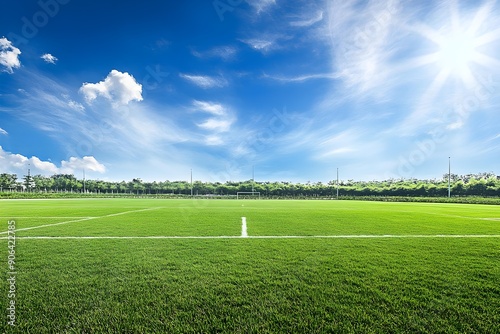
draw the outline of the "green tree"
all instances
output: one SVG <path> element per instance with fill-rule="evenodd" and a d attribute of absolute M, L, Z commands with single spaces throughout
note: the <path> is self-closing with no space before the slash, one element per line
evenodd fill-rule
<path fill-rule="evenodd" d="M 0 191 L 11 190 L 15 189 L 16 186 L 17 176 L 16 174 L 1 173 L 3 174 L 0 174 Z"/>
<path fill-rule="evenodd" d="M 31 192 L 35 187 L 35 184 L 34 177 L 28 173 L 28 175 L 25 175 L 23 178 L 23 184 L 24 188 L 27 192 Z"/>

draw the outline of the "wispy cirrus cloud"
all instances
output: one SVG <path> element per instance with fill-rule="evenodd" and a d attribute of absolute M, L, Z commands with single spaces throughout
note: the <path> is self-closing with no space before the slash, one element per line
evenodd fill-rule
<path fill-rule="evenodd" d="M 106 175 L 111 175 L 113 179 L 128 178 L 132 175 L 144 175 L 144 165 L 155 168 L 145 171 L 153 180 L 165 177 L 165 172 L 174 177 L 191 165 L 192 152 L 181 149 L 184 143 L 191 145 L 204 145 L 202 135 L 190 127 L 183 127 L 183 115 L 177 114 L 175 108 L 146 102 L 139 104 L 113 105 L 113 100 L 103 99 L 84 107 L 80 101 L 85 98 L 62 83 L 32 70 L 17 78 L 19 86 L 28 88 L 20 90 L 14 95 L 9 95 L 9 107 L 0 105 L 0 112 L 6 112 L 32 128 L 42 132 L 59 143 L 59 150 L 63 151 L 67 157 L 61 165 L 57 165 L 57 172 L 69 171 L 74 168 L 78 174 L 81 164 L 88 164 L 87 170 L 98 165 L 83 157 L 93 157 L 106 166 Z M 35 159 L 33 163 L 37 163 L 48 174 L 56 170 L 48 164 L 41 164 Z M 11 160 L 20 162 L 25 161 L 21 156 L 15 156 Z M 142 167 L 134 162 L 138 160 L 145 162 Z M 161 165 L 161 171 L 155 170 Z M 83 160 L 75 160 L 70 157 Z"/>
<path fill-rule="evenodd" d="M 224 116 L 226 113 L 226 109 L 219 103 L 210 102 L 204 101 L 194 100 L 193 103 L 192 103 L 196 111 L 201 111 L 209 113 L 218 116 Z"/>
<path fill-rule="evenodd" d="M 214 118 L 210 118 L 198 124 L 197 125 L 201 128 L 211 131 L 216 132 L 228 132 L 233 122 L 231 119 Z"/>
<path fill-rule="evenodd" d="M 214 77 L 203 75 L 196 75 L 180 73 L 179 76 L 189 82 L 201 88 L 205 89 L 216 88 L 220 88 L 224 87 L 228 85 L 228 83 L 226 79 L 222 77 Z"/>
<path fill-rule="evenodd" d="M 339 78 L 339 75 L 334 73 L 320 73 L 316 74 L 307 74 L 295 76 L 285 76 L 271 75 L 265 74 L 261 77 L 285 83 L 299 83 L 311 80 L 320 79 L 334 80 Z"/>
<path fill-rule="evenodd" d="M 400 12 L 397 0 L 383 1 L 385 2 L 370 1 L 360 10 L 361 5 L 354 1 L 348 1 L 334 0 L 328 4 L 328 18 L 329 22 L 328 31 L 332 48 L 332 59 L 335 71 L 343 82 L 345 87 L 353 93 L 360 94 L 378 94 L 386 89 L 390 83 L 393 64 L 391 58 L 398 47 L 398 39 L 395 39 L 392 33 L 396 28 L 399 21 L 398 13 Z"/>
<path fill-rule="evenodd" d="M 199 51 L 193 50 L 192 53 L 195 57 L 202 58 L 219 58 L 225 61 L 231 61 L 235 59 L 237 55 L 239 49 L 233 46 L 218 46 L 213 48 L 206 51 Z"/>
<path fill-rule="evenodd" d="M 69 108 L 70 108 L 76 111 L 82 112 L 86 109 L 85 108 L 81 103 L 71 100 L 70 99 L 67 103 Z"/>
<path fill-rule="evenodd" d="M 192 104 L 194 112 L 199 112 L 206 113 L 210 115 L 208 118 L 204 118 L 202 121 L 195 123 L 197 127 L 208 132 L 205 136 L 204 144 L 211 146 L 219 146 L 226 143 L 221 135 L 230 131 L 236 119 L 233 113 L 227 107 L 222 105 L 222 104 L 209 101 L 204 101 L 194 100 Z"/>
<path fill-rule="evenodd" d="M 149 150 L 155 150 L 163 144 L 183 141 L 187 139 L 174 123 L 157 110 L 155 106 L 147 105 L 128 105 L 116 104 L 113 95 L 111 100 L 105 99 L 99 103 L 91 104 L 85 107 L 79 101 L 78 91 L 73 92 L 62 84 L 42 74 L 32 71 L 21 79 L 29 84 L 29 89 L 19 91 L 17 95 L 10 97 L 10 104 L 16 106 L 10 108 L 0 107 L 0 111 L 5 111 L 58 140 L 67 151 L 69 155 L 91 155 L 95 152 L 118 153 L 126 152 L 131 155 Z M 166 110 L 164 106 L 158 109 Z M 109 90 L 116 93 L 116 89 Z M 120 94 L 116 100 L 120 101 Z"/>
<path fill-rule="evenodd" d="M 5 130 L 1 128 L 0 129 L 0 135 L 8 135 L 8 132 Z"/>
<path fill-rule="evenodd" d="M 264 34 L 257 37 L 245 39 L 240 39 L 240 41 L 256 51 L 264 53 L 268 53 L 269 52 L 280 48 L 279 41 L 281 39 L 288 39 L 290 38 L 280 35 Z"/>
<path fill-rule="evenodd" d="M 0 38 L 0 65 L 5 67 L 4 71 L 11 74 L 13 73 L 13 69 L 19 68 L 21 65 L 19 58 L 20 53 L 21 55 L 21 50 L 14 46 L 11 41 L 4 37 Z"/>
<path fill-rule="evenodd" d="M 319 11 L 310 17 L 302 17 L 294 20 L 289 23 L 291 27 L 309 27 L 323 20 L 324 15 L 324 11 Z"/>

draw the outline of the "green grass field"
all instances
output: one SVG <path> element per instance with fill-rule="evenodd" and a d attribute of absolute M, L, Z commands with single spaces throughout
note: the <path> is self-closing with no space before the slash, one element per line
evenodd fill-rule
<path fill-rule="evenodd" d="M 68 199 L 64 200 L 0 200 L 0 257 L 3 261 L 4 277 L 1 281 L 2 332 L 37 333 L 317 333 L 333 332 L 388 333 L 394 332 L 500 333 L 500 207 L 484 205 L 334 201 L 95 199 Z M 8 325 L 7 310 L 9 301 L 7 228 L 10 219 L 15 220 L 16 230 L 15 264 L 16 274 L 16 328 Z M 246 218 L 248 237 L 242 237 L 242 217 Z"/>

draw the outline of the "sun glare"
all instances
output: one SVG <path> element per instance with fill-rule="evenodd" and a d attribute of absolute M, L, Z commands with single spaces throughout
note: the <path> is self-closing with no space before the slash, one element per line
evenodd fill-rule
<path fill-rule="evenodd" d="M 439 42 L 439 50 L 437 56 L 442 67 L 447 70 L 452 75 L 462 76 L 468 72 L 470 63 L 477 62 L 475 49 L 476 45 L 474 36 L 457 31 L 448 36 L 444 36 L 440 44 Z"/>
<path fill-rule="evenodd" d="M 448 12 L 439 13 L 441 27 L 434 27 L 424 24 L 416 26 L 415 31 L 429 42 L 423 50 L 430 53 L 425 53 L 418 57 L 411 59 L 408 63 L 409 68 L 424 66 L 430 66 L 435 76 L 432 82 L 428 87 L 425 96 L 434 96 L 449 84 L 449 79 L 454 78 L 452 87 L 459 90 L 460 86 L 456 85 L 457 81 L 462 83 L 462 88 L 471 89 L 477 87 L 479 79 L 485 68 L 496 68 L 500 65 L 500 61 L 495 57 L 491 55 L 491 44 L 500 40 L 500 28 L 495 28 L 490 18 L 492 14 L 491 9 L 493 2 L 487 2 L 477 9 L 475 13 L 468 12 L 461 17 L 457 2 L 451 2 Z"/>

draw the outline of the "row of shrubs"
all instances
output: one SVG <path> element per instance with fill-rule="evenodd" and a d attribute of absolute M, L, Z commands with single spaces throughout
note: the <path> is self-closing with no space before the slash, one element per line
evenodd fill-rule
<path fill-rule="evenodd" d="M 131 193 L 122 194 L 100 193 L 85 194 L 77 193 L 35 192 L 30 193 L 26 192 L 0 192 L 0 199 L 60 199 L 83 198 L 122 198 L 177 199 L 236 199 L 236 195 L 206 195 L 194 196 L 178 194 L 149 194 L 139 195 Z M 424 197 L 402 196 L 340 196 L 338 200 L 386 201 L 384 202 L 417 202 L 440 203 L 488 204 L 495 205 L 500 205 L 500 197 L 476 197 L 478 196 L 462 197 L 455 196 L 449 197 Z M 337 197 L 312 196 L 261 196 L 261 199 L 275 199 L 288 200 L 292 199 L 315 200 L 335 200 Z M 245 197 L 245 199 L 258 199 L 253 195 L 252 197 Z"/>

